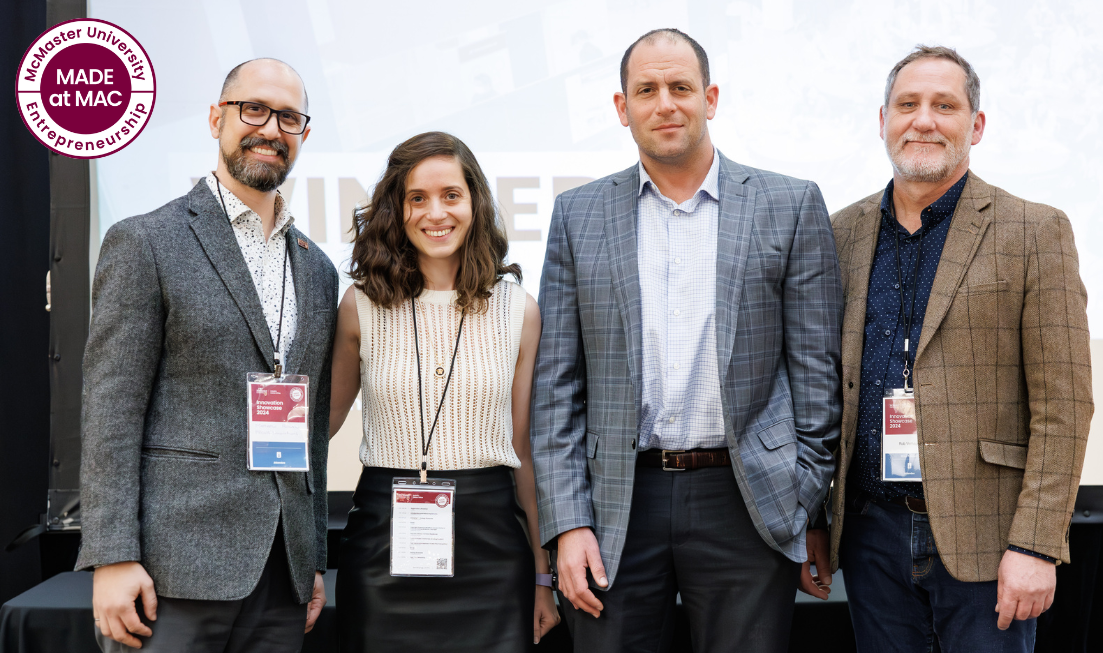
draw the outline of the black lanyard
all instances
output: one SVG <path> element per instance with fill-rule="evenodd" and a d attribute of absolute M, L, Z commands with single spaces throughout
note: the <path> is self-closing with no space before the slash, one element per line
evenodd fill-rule
<path fill-rule="evenodd" d="M 287 260 L 287 245 L 285 239 L 283 251 L 283 256 L 280 309 L 274 348 L 274 376 L 278 378 L 282 377 L 282 356 L 280 346 L 282 335 L 282 327 L 286 290 Z M 221 184 L 216 175 L 212 175 L 216 180 L 216 186 L 221 204 L 228 222 L 232 222 L 229 216 L 221 189 Z M 264 298 L 260 298 L 262 303 Z"/>
<path fill-rule="evenodd" d="M 900 225 L 896 218 L 893 204 L 890 201 L 890 214 L 892 218 L 896 259 L 896 266 L 898 281 L 897 285 L 900 296 L 901 312 L 904 322 L 905 333 L 904 344 L 904 368 L 902 373 L 904 380 L 904 390 L 909 391 L 908 383 L 910 375 L 910 368 L 913 362 L 910 346 L 911 327 L 914 316 L 915 300 L 918 278 L 919 265 L 922 252 L 923 234 L 921 225 L 917 251 L 915 255 L 915 263 L 913 267 L 913 278 L 910 303 L 905 313 L 904 289 L 902 279 L 902 266 L 900 254 L 899 235 Z"/>
<path fill-rule="evenodd" d="M 466 311 L 462 312 L 447 378 L 437 410 L 427 440 L 425 435 L 424 402 L 422 391 L 421 363 L 417 324 L 417 314 L 414 297 L 411 297 L 411 311 L 413 322 L 418 381 L 418 387 L 422 451 L 420 467 L 420 483 L 427 483 L 427 455 L 431 442 L 447 392 L 453 372 L 464 321 L 466 316 Z"/>

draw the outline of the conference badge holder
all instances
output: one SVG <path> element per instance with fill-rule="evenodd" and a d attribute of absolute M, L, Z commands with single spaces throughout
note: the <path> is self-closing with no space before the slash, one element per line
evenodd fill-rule
<path fill-rule="evenodd" d="M 280 471 L 309 472 L 309 378 L 305 375 L 283 375 L 283 356 L 281 348 L 287 280 L 287 249 L 285 245 L 283 255 L 280 307 L 274 344 L 273 372 L 251 372 L 246 375 L 246 388 L 248 403 L 247 468 L 251 471 Z M 219 199 L 228 221 L 229 216 L 218 179 L 215 175 Z"/>
<path fill-rule="evenodd" d="M 882 455 L 882 481 L 907 482 L 922 482 L 921 474 L 915 398 L 912 390 L 906 387 L 886 390 L 883 402 Z"/>
<path fill-rule="evenodd" d="M 903 274 L 899 242 L 899 230 L 894 228 L 897 277 L 896 287 L 899 291 L 901 316 L 904 326 L 903 353 L 904 363 L 902 372 L 903 388 L 886 389 L 883 399 L 882 430 L 881 480 L 896 482 L 922 482 L 914 390 L 910 385 L 913 361 L 910 349 L 913 317 L 915 313 L 915 299 L 919 276 L 919 262 L 922 256 L 923 236 L 921 235 L 915 256 L 912 276 L 910 304 L 905 302 Z M 891 212 L 895 221 L 895 210 Z"/>
<path fill-rule="evenodd" d="M 422 481 L 416 477 L 395 477 L 392 481 L 391 540 L 390 576 L 454 577 L 454 504 L 456 483 L 453 479 L 432 478 Z"/>
<path fill-rule="evenodd" d="M 394 577 L 454 577 L 454 509 L 456 481 L 452 479 L 428 478 L 428 453 L 450 383 L 458 350 L 466 312 L 461 315 L 450 366 L 435 416 L 426 438 L 420 350 L 415 300 L 410 298 L 417 369 L 421 440 L 419 477 L 393 477 L 392 483 L 390 562 L 390 575 Z"/>
<path fill-rule="evenodd" d="M 267 372 L 247 373 L 247 390 L 249 415 L 248 426 L 248 469 L 252 471 L 284 471 L 305 472 L 309 470 L 309 378 L 305 375 L 279 375 Z"/>

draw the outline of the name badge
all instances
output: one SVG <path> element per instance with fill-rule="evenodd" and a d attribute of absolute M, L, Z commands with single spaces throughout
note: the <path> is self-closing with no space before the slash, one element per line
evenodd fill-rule
<path fill-rule="evenodd" d="M 248 373 L 247 377 L 248 409 L 248 469 L 254 471 L 288 471 L 305 472 L 309 470 L 309 381 L 306 375 L 284 375 L 277 377 L 270 373 Z"/>
<path fill-rule="evenodd" d="M 411 576 L 454 577 L 454 505 L 456 482 L 450 479 L 429 478 L 423 483 L 413 477 L 395 477 L 392 482 L 392 506 L 390 558 L 390 576 Z"/>
<path fill-rule="evenodd" d="M 920 463 L 918 434 L 914 393 L 903 389 L 886 390 L 883 403 L 882 456 L 882 481 L 922 482 Z"/>

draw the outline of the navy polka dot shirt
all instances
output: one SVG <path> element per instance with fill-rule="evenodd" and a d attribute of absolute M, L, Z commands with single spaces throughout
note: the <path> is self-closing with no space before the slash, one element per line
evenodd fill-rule
<path fill-rule="evenodd" d="M 913 234 L 909 234 L 890 213 L 894 183 L 889 181 L 881 205 L 881 225 L 869 280 L 854 461 L 848 476 L 849 490 L 856 488 L 875 499 L 890 500 L 905 496 L 923 498 L 922 484 L 915 482 L 881 482 L 881 448 L 882 404 L 885 388 L 903 388 L 905 325 L 898 280 L 902 281 L 904 302 L 910 305 L 913 285 L 916 279 L 913 317 L 911 321 L 910 350 L 913 357 L 919 341 L 928 300 L 954 211 L 968 177 L 967 173 L 939 199 L 921 212 L 922 226 Z M 899 238 L 901 271 L 898 276 L 896 253 L 896 234 Z M 916 274 L 916 255 L 920 256 Z"/>

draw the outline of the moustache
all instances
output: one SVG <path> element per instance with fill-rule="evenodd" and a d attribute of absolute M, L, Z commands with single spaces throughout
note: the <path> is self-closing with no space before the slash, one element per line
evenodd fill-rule
<path fill-rule="evenodd" d="M 904 135 L 903 140 L 906 142 L 912 142 L 929 143 L 946 145 L 950 142 L 943 137 L 931 136 L 927 136 L 915 133 L 909 133 Z"/>
<path fill-rule="evenodd" d="M 257 146 L 265 147 L 276 151 L 278 155 L 285 159 L 287 158 L 289 150 L 286 144 L 280 141 L 267 140 L 256 136 L 250 136 L 242 139 L 239 144 L 239 150 L 244 151 Z"/>

